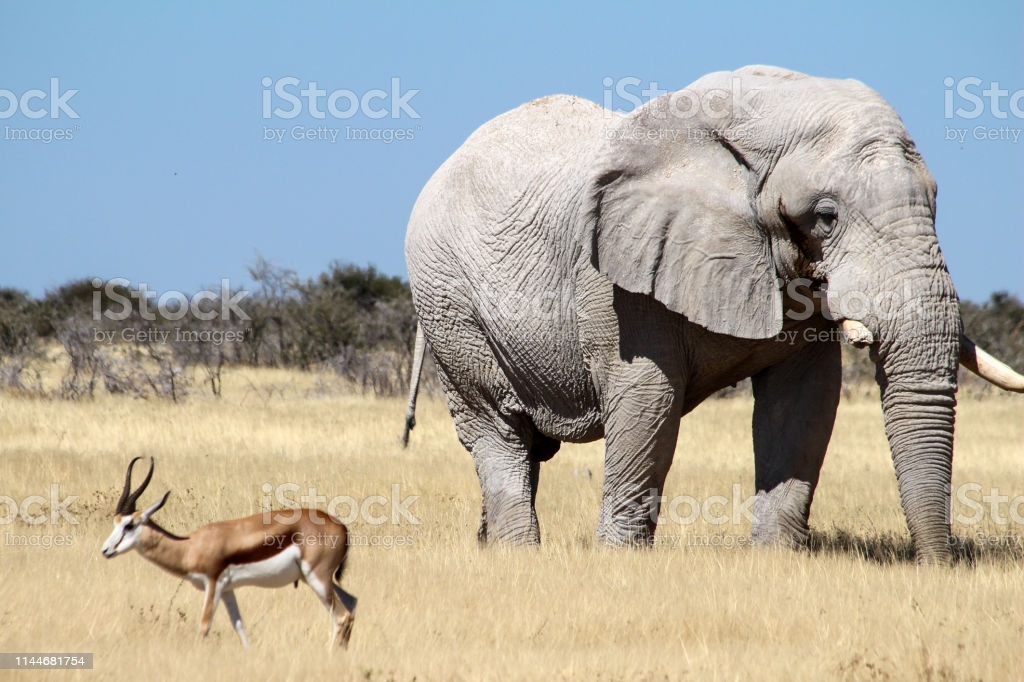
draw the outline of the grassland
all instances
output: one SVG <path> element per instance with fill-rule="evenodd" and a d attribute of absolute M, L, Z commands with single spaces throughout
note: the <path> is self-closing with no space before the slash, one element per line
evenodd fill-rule
<path fill-rule="evenodd" d="M 876 399 L 843 402 L 812 514 L 816 548 L 799 552 L 741 547 L 749 522 L 662 524 L 662 544 L 650 550 L 610 551 L 593 543 L 601 486 L 602 445 L 567 446 L 542 468 L 538 507 L 544 543 L 539 549 L 480 551 L 475 541 L 480 496 L 470 457 L 459 446 L 442 401 L 422 399 L 411 446 L 403 451 L 398 440 L 404 401 L 360 398 L 312 375 L 264 370 L 227 373 L 221 400 L 197 395 L 179 404 L 108 397 L 73 404 L 0 394 L 0 493 L 20 501 L 59 484 L 60 496 L 78 495 L 68 510 L 78 523 L 30 525 L 19 519 L 0 527 L 0 651 L 94 652 L 94 671 L 0 673 L 10 679 L 311 680 L 466 680 L 563 679 L 618 680 L 850 679 L 1009 680 L 1021 675 L 1024 640 L 1024 527 L 998 524 L 988 508 L 978 524 L 954 524 L 954 531 L 969 541 L 953 569 L 919 568 L 907 560 L 908 542 Z M 327 496 L 393 496 L 395 484 L 419 523 L 350 523 L 365 545 L 353 548 L 343 585 L 360 598 L 350 650 L 328 654 L 329 619 L 311 591 L 244 589 L 238 595 L 253 647 L 244 652 L 221 610 L 206 642 L 196 638 L 201 594 L 133 554 L 105 561 L 100 554 L 129 457 L 155 455 L 156 473 L 143 505 L 171 488 L 171 499 L 157 517 L 167 528 L 182 533 L 206 522 L 259 512 L 266 484 L 294 483 Z M 709 401 L 684 420 L 666 497 L 732 496 L 734 483 L 748 496 L 754 485 L 747 399 Z M 1023 495 L 1024 401 L 1010 398 L 965 402 L 959 408 L 954 486 L 972 482 L 1011 498 Z M 11 536 L 69 536 L 70 547 L 16 546 L 4 540 Z"/>

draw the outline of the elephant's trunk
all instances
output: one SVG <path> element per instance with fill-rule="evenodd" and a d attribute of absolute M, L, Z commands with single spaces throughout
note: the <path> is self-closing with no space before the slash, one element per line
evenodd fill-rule
<path fill-rule="evenodd" d="M 951 479 L 955 409 L 955 396 L 945 391 L 930 393 L 889 387 L 883 389 L 882 402 L 886 432 L 893 458 L 901 501 L 918 559 L 922 563 L 945 563 L 950 559 L 949 488 Z"/>
<path fill-rule="evenodd" d="M 920 285 L 911 288 L 924 293 L 915 301 L 905 301 L 903 310 L 896 320 L 882 324 L 875 352 L 877 364 L 876 378 L 880 387 L 886 432 L 894 463 L 902 505 L 919 563 L 948 563 L 951 557 L 949 511 L 958 364 L 960 350 L 961 322 L 957 301 L 949 275 L 944 269 L 923 268 L 904 274 Z"/>

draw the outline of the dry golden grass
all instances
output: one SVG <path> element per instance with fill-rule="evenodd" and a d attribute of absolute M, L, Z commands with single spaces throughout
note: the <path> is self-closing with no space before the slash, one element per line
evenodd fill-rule
<path fill-rule="evenodd" d="M 19 521 L 0 527 L 0 533 L 73 536 L 71 547 L 0 546 L 0 651 L 95 652 L 94 671 L 5 674 L 13 678 L 186 680 L 243 679 L 461 680 L 564 679 L 608 680 L 859 679 L 1008 680 L 1021 675 L 1023 574 L 1021 546 L 987 548 L 974 541 L 976 532 L 1013 539 L 1024 534 L 1018 525 L 998 526 L 987 512 L 981 526 L 954 526 L 972 550 L 952 569 L 919 568 L 905 560 L 907 541 L 877 401 L 843 403 L 812 515 L 817 549 L 803 552 L 695 545 L 696 536 L 714 537 L 720 546 L 748 533 L 750 525 L 662 524 L 662 537 L 679 537 L 682 546 L 620 551 L 596 547 L 592 539 L 600 498 L 602 445 L 567 446 L 543 467 L 538 504 L 544 542 L 540 549 L 480 551 L 474 542 L 480 494 L 469 456 L 460 448 L 442 401 L 423 399 L 409 450 L 397 442 L 405 402 L 346 396 L 306 374 L 269 371 L 235 371 L 225 376 L 223 399 L 195 396 L 182 404 L 104 397 L 78 404 L 0 395 L 0 493 L 20 500 L 59 482 L 62 495 L 80 496 L 70 507 L 79 524 L 29 526 Z M 107 561 L 99 553 L 129 457 L 155 455 L 156 475 L 143 505 L 171 487 L 172 497 L 157 518 L 172 531 L 185 532 L 206 522 L 259 512 L 264 484 L 296 483 L 328 495 L 391 495 L 392 483 L 421 498 L 410 506 L 420 525 L 350 523 L 353 534 L 412 538 L 412 547 L 354 547 L 343 584 L 360 599 L 350 650 L 328 655 L 329 619 L 310 590 L 242 588 L 238 596 L 253 648 L 244 652 L 221 609 L 207 642 L 196 637 L 202 595 L 133 553 Z M 736 482 L 747 496 L 753 487 L 749 400 L 710 401 L 684 420 L 666 496 L 729 496 Z M 954 483 L 976 482 L 1012 497 L 1024 495 L 1020 471 L 1024 430 L 1020 398 L 961 404 Z M 573 475 L 588 466 L 592 480 Z"/>

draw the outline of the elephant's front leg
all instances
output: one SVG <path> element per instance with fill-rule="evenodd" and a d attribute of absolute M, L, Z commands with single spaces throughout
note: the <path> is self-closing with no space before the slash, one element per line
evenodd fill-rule
<path fill-rule="evenodd" d="M 839 343 L 834 341 L 820 341 L 811 343 L 783 362 L 762 371 L 752 377 L 754 397 L 753 426 L 756 495 L 752 536 L 759 543 L 805 544 L 809 536 L 808 520 L 810 507 L 833 427 L 841 390 L 841 363 Z"/>
<path fill-rule="evenodd" d="M 612 545 L 647 545 L 653 542 L 665 478 L 671 464 L 677 439 L 681 409 L 681 388 L 673 385 L 654 363 L 644 358 L 634 358 L 630 370 L 630 384 L 618 390 L 612 389 L 605 403 L 605 428 L 606 446 L 604 486 L 597 536 L 604 543 Z"/>

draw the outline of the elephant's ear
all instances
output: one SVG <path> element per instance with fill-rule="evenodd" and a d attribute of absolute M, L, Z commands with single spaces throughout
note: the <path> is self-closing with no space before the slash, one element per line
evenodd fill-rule
<path fill-rule="evenodd" d="M 635 142 L 639 136 L 623 135 L 628 141 L 602 155 L 588 188 L 591 263 L 614 284 L 631 292 L 651 295 L 665 306 L 712 332 L 750 339 L 764 339 L 776 335 L 782 328 L 782 296 L 778 287 L 767 235 L 759 227 L 754 212 L 751 187 L 757 184 L 751 171 L 732 148 L 717 140 L 686 140 L 665 136 L 655 141 Z"/>

